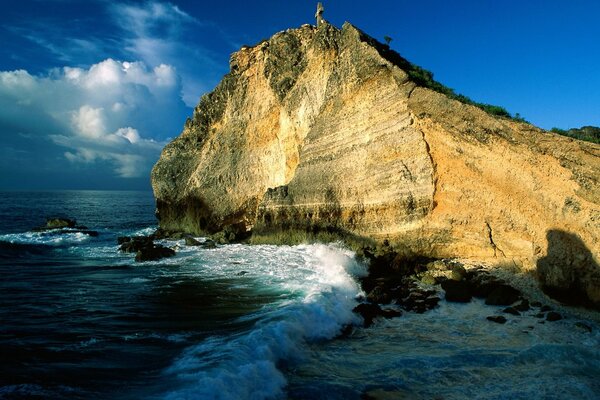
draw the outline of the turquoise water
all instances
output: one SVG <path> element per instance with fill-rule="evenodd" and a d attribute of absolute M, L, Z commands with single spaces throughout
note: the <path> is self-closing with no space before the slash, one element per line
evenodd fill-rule
<path fill-rule="evenodd" d="M 582 319 L 566 309 L 563 321 L 542 324 L 533 311 L 521 317 L 506 316 L 509 320 L 504 326 L 486 321 L 485 317 L 501 310 L 475 301 L 465 305 L 441 302 L 439 308 L 424 314 L 405 313 L 402 318 L 380 321 L 368 329 L 360 327 L 360 319 L 351 312 L 361 291 L 355 279 L 365 273 L 365 267 L 355 260 L 351 252 L 336 245 L 276 246 L 228 245 L 209 250 L 185 246 L 181 240 L 162 243 L 178 250 L 175 257 L 156 262 L 134 263 L 132 255 L 119 253 L 116 238 L 121 235 L 148 234 L 155 228 L 154 204 L 151 192 L 74 192 L 0 193 L 0 352 L 0 398 L 213 399 L 359 399 L 366 392 L 385 398 L 434 399 L 600 399 L 600 329 L 594 318 Z M 99 232 L 98 238 L 76 233 L 62 235 L 30 232 L 30 228 L 44 224 L 46 216 L 66 215 Z M 356 325 L 349 334 L 339 335 L 347 324 Z M 592 328 L 592 332 L 575 326 L 580 321 Z"/>

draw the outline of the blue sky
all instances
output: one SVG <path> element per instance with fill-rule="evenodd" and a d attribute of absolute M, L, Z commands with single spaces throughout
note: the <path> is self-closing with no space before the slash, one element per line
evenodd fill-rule
<path fill-rule="evenodd" d="M 191 1 L 23 0 L 1 2 L 0 30 L 0 189 L 149 189 L 149 171 L 166 142 L 180 133 L 183 123 L 202 94 L 212 89 L 227 71 L 229 55 L 244 44 L 255 44 L 279 31 L 313 21 L 316 1 Z M 600 125 L 600 2 L 591 0 L 467 1 L 367 1 L 325 1 L 325 18 L 337 27 L 347 20 L 376 38 L 393 37 L 392 47 L 407 59 L 433 72 L 437 80 L 474 100 L 502 106 L 543 128 Z"/>

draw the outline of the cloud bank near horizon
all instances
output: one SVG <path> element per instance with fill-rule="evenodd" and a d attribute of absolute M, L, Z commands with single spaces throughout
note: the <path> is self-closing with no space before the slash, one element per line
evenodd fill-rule
<path fill-rule="evenodd" d="M 63 24 L 49 16 L 43 18 L 20 21 L 6 29 L 34 45 L 40 51 L 55 58 L 61 67 L 31 71 L 26 68 L 0 71 L 0 180 L 0 188 L 73 187 L 93 187 L 148 188 L 150 170 L 168 140 L 179 133 L 201 94 L 211 87 L 214 79 L 207 71 L 218 70 L 212 53 L 193 41 L 190 32 L 199 29 L 212 29 L 171 3 L 155 0 L 142 2 L 90 3 L 90 7 L 98 7 L 100 22 L 90 22 L 100 29 L 86 32 L 80 24 Z M 82 59 L 92 61 L 87 64 L 77 64 Z"/>

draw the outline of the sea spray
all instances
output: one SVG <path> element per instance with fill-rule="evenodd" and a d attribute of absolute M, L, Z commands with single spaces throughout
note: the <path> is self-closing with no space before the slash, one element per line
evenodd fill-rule
<path fill-rule="evenodd" d="M 333 245 L 310 245 L 293 247 L 257 246 L 245 251 L 254 257 L 252 274 L 264 284 L 282 292 L 295 293 L 292 297 L 284 296 L 279 303 L 268 306 L 250 316 L 257 320 L 250 330 L 227 336 L 213 336 L 188 349 L 164 374 L 175 375 L 182 387 L 166 395 L 167 399 L 188 398 L 219 399 L 264 399 L 281 397 L 286 383 L 282 368 L 302 362 L 305 358 L 308 343 L 330 339 L 338 335 L 346 324 L 358 322 L 351 310 L 356 304 L 356 297 L 360 290 L 353 277 L 365 274 L 367 269 L 354 259 L 352 252 Z M 237 246 L 223 251 L 234 250 Z"/>

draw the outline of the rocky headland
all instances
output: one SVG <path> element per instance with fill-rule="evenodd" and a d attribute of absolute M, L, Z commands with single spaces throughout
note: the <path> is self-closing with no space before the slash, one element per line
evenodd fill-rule
<path fill-rule="evenodd" d="M 252 47 L 246 46 L 231 56 L 230 71 L 212 92 L 204 95 L 178 137 L 165 147 L 151 174 L 161 235 L 177 233 L 212 236 L 222 242 L 244 240 L 256 243 L 275 243 L 338 238 L 353 244 L 372 260 L 384 254 L 398 265 L 417 259 L 467 258 L 498 267 L 533 273 L 548 293 L 560 299 L 600 306 L 600 146 L 545 131 L 520 120 L 491 114 L 463 99 L 440 92 L 439 87 L 427 85 L 411 63 L 347 22 L 340 30 L 324 21 L 317 27 L 308 25 L 278 33 Z M 421 300 L 433 304 L 435 297 L 426 292 Z M 472 283 L 462 285 L 473 291 Z"/>

